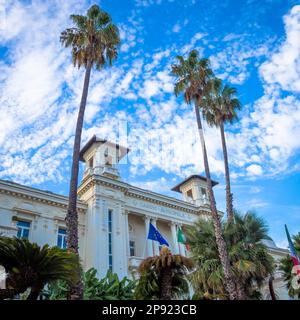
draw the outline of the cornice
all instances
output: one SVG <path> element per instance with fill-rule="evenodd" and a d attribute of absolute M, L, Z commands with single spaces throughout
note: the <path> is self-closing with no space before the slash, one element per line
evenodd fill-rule
<path fill-rule="evenodd" d="M 50 193 L 45 191 L 13 183 L 1 180 L 0 181 L 0 194 L 12 195 L 11 196 L 25 199 L 40 203 L 65 209 L 67 209 L 68 203 L 68 197 L 60 195 L 54 193 Z M 78 212 L 84 212 L 87 210 L 87 206 L 84 202 L 80 201 L 78 203 Z"/>
<path fill-rule="evenodd" d="M 79 197 L 83 195 L 86 192 L 92 187 L 96 185 L 100 185 L 121 191 L 128 197 L 138 199 L 152 203 L 175 209 L 186 212 L 198 215 L 210 215 L 210 211 L 208 207 L 207 208 L 203 207 L 198 207 L 192 204 L 190 204 L 178 199 L 170 197 L 150 191 L 136 187 L 124 182 L 107 178 L 99 175 L 91 175 L 84 179 L 79 187 L 78 192 Z"/>

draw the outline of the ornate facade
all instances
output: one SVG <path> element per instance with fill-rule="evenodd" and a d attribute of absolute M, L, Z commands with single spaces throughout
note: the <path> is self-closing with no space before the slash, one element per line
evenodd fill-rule
<path fill-rule="evenodd" d="M 172 252 L 187 255 L 185 247 L 177 242 L 177 230 L 179 226 L 185 227 L 194 223 L 200 217 L 208 220 L 210 216 L 209 206 L 206 189 L 206 180 L 203 176 L 193 175 L 172 189 L 181 193 L 184 200 L 180 200 L 133 186 L 121 180 L 118 169 L 118 163 L 130 150 L 94 136 L 83 148 L 81 152 L 81 159 L 85 164 L 84 174 L 78 190 L 79 234 L 79 245 L 82 262 L 85 269 L 96 267 L 99 277 L 105 276 L 107 270 L 111 269 L 122 277 L 129 274 L 140 262 L 145 257 L 160 253 L 158 243 L 147 239 L 149 221 L 153 224 L 167 240 L 170 245 Z M 41 244 L 57 245 L 61 247 L 65 246 L 66 233 L 65 228 L 65 218 L 67 210 L 68 197 L 6 181 L 0 179 L 0 234 L 10 236 L 25 236 L 31 241 Z M 271 252 L 274 256 L 286 254 L 286 250 L 272 246 Z M 287 298 L 281 293 L 281 298 Z"/>

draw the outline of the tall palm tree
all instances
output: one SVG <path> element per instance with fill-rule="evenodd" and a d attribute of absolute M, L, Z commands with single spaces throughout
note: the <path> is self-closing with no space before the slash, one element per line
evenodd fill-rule
<path fill-rule="evenodd" d="M 295 288 L 293 285 L 293 279 L 296 275 L 292 273 L 293 265 L 292 257 L 288 254 L 285 258 L 281 259 L 279 267 L 279 269 L 283 274 L 284 280 L 285 280 L 288 291 L 288 293 L 290 297 L 300 299 L 300 289 Z M 299 233 L 293 236 L 292 239 L 297 253 L 300 257 L 300 231 Z"/>
<path fill-rule="evenodd" d="M 209 126 L 214 126 L 219 128 L 220 130 L 224 161 L 226 185 L 226 209 L 229 223 L 232 222 L 234 216 L 233 211 L 233 200 L 231 191 L 230 180 L 228 157 L 225 134 L 224 128 L 224 124 L 232 122 L 237 119 L 237 110 L 239 110 L 241 106 L 240 102 L 235 96 L 237 92 L 236 89 L 231 87 L 227 85 L 223 86 L 220 79 L 215 78 L 211 80 L 210 79 L 208 87 L 209 89 L 205 96 L 202 100 L 202 109 L 204 118 Z"/>
<path fill-rule="evenodd" d="M 173 255 L 167 247 L 163 247 L 160 252 L 160 256 L 149 257 L 142 261 L 138 269 L 141 276 L 136 290 L 136 299 L 153 299 L 157 298 L 161 300 L 171 300 L 174 296 L 188 293 L 188 284 L 186 278 L 187 271 L 192 269 L 194 265 L 191 259 L 180 255 Z"/>
<path fill-rule="evenodd" d="M 209 80 L 213 77 L 213 73 L 209 65 L 209 61 L 206 59 L 200 59 L 197 50 L 192 50 L 186 60 L 181 56 L 177 56 L 178 64 L 172 65 L 172 74 L 177 78 L 174 90 L 177 97 L 180 93 L 184 93 L 184 98 L 187 104 L 194 103 L 194 107 L 201 144 L 205 171 L 207 182 L 207 187 L 211 212 L 213 220 L 217 245 L 220 258 L 224 272 L 226 283 L 226 287 L 230 295 L 230 299 L 236 299 L 236 294 L 234 278 L 230 268 L 230 263 L 224 239 L 222 233 L 220 218 L 217 210 L 215 198 L 213 190 L 204 136 L 201 119 L 200 110 L 202 99 L 206 92 L 207 92 Z"/>
<path fill-rule="evenodd" d="M 242 216 L 236 212 L 232 223 L 224 222 L 222 226 L 223 233 L 226 241 L 231 263 L 231 267 L 237 280 L 238 299 L 243 300 L 248 299 L 252 299 L 257 296 L 256 286 L 259 288 L 263 285 L 266 278 L 271 275 L 274 269 L 274 261 L 267 248 L 261 241 L 265 239 L 269 239 L 265 222 L 250 211 L 246 215 Z M 214 298 L 228 299 L 224 281 L 223 272 L 218 253 L 216 241 L 214 235 L 214 230 L 212 222 L 203 219 L 199 219 L 195 226 L 189 228 L 188 233 L 188 239 L 191 250 L 191 257 L 194 261 L 196 266 L 196 271 L 191 274 L 196 295 L 200 297 L 207 296 Z"/>
<path fill-rule="evenodd" d="M 78 15 L 71 15 L 70 17 L 74 24 L 74 26 L 63 31 L 60 37 L 62 45 L 72 48 L 72 57 L 74 65 L 80 68 L 85 67 L 85 76 L 82 94 L 77 121 L 73 151 L 72 167 L 70 184 L 68 210 L 66 219 L 67 231 L 67 241 L 68 249 L 78 254 L 78 225 L 77 202 L 77 191 L 78 183 L 79 161 L 80 147 L 84 116 L 89 86 L 91 71 L 94 66 L 98 71 L 108 64 L 110 67 L 113 60 L 117 58 L 117 50 L 120 40 L 118 28 L 113 23 L 109 14 L 101 10 L 98 5 L 93 5 L 88 10 L 86 16 Z M 74 299 L 78 298 L 82 298 L 82 286 L 79 285 L 73 289 L 71 295 Z"/>
<path fill-rule="evenodd" d="M 74 253 L 63 250 L 56 247 L 51 248 L 47 245 L 41 247 L 34 243 L 30 243 L 27 239 L 0 237 L 0 263 L 5 269 L 7 275 L 6 280 L 6 289 L 0 289 L 0 299 L 6 299 L 13 298 L 16 294 L 20 294 L 26 291 L 30 286 L 31 290 L 27 300 L 36 300 L 46 283 L 50 283 L 57 280 L 63 280 L 69 284 L 74 284 L 78 281 L 79 267 L 79 263 L 78 256 Z"/>

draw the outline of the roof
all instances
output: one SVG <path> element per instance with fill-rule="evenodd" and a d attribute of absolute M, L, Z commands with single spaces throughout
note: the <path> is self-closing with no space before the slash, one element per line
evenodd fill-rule
<path fill-rule="evenodd" d="M 270 239 L 266 239 L 262 240 L 262 243 L 268 247 L 271 248 L 278 248 L 273 239 L 271 237 Z"/>
<path fill-rule="evenodd" d="M 124 156 L 126 154 L 131 150 L 129 148 L 121 146 L 121 145 L 114 143 L 108 140 L 99 138 L 95 135 L 83 146 L 83 147 L 80 152 L 80 161 L 85 162 L 84 158 L 83 157 L 84 153 L 95 143 L 99 142 L 100 143 L 108 143 L 112 145 L 115 145 L 117 149 L 120 149 Z"/>
<path fill-rule="evenodd" d="M 180 183 L 175 186 L 170 190 L 175 191 L 181 193 L 180 188 L 182 185 L 188 182 L 193 179 L 198 179 L 202 180 L 206 182 L 207 181 L 206 177 L 199 175 L 192 175 L 190 176 Z M 213 180 L 211 180 L 212 182 L 212 186 L 214 186 L 218 184 L 219 183 Z"/>

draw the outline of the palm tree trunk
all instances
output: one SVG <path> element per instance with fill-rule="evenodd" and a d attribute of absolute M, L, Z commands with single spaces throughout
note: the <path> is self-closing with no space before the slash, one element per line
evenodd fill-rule
<path fill-rule="evenodd" d="M 235 283 L 231 269 L 225 241 L 222 234 L 221 224 L 216 205 L 214 194 L 212 187 L 212 183 L 211 179 L 207 154 L 201 120 L 199 108 L 197 103 L 194 104 L 198 128 L 201 144 L 202 149 L 205 172 L 207 181 L 207 186 L 211 212 L 212 215 L 215 232 L 216 241 L 220 258 L 224 273 L 225 281 L 225 285 L 228 292 L 231 300 L 235 300 L 237 297 Z"/>
<path fill-rule="evenodd" d="M 73 150 L 72 167 L 70 184 L 69 197 L 68 210 L 66 218 L 67 236 L 67 242 L 68 250 L 78 254 L 78 224 L 77 201 L 78 175 L 79 169 L 79 162 L 80 148 L 82 129 L 83 127 L 84 115 L 87 99 L 92 64 L 93 63 L 89 62 L 86 67 L 84 83 L 76 127 L 75 137 Z M 81 299 L 83 294 L 83 290 L 81 282 L 71 289 L 70 295 L 71 299 Z"/>
<path fill-rule="evenodd" d="M 237 279 L 236 284 L 237 296 L 238 300 L 247 300 L 247 295 L 245 291 L 245 289 L 241 282 L 238 280 Z"/>
<path fill-rule="evenodd" d="M 271 299 L 273 300 L 277 300 L 273 284 L 274 277 L 272 276 L 270 276 L 268 286 L 269 284 L 269 288 Z"/>
<path fill-rule="evenodd" d="M 226 142 L 224 128 L 224 124 L 222 120 L 220 123 L 220 129 L 222 145 L 224 162 L 225 171 L 226 187 L 226 208 L 228 220 L 228 224 L 232 222 L 234 218 L 233 211 L 233 199 L 231 191 L 230 180 L 229 167 L 228 160 L 228 156 Z"/>
<path fill-rule="evenodd" d="M 161 283 L 160 296 L 160 300 L 171 300 L 172 279 L 172 271 L 170 267 L 166 267 L 162 269 L 161 274 Z"/>
<path fill-rule="evenodd" d="M 30 293 L 27 298 L 27 300 L 37 300 L 44 286 L 45 285 L 41 283 L 37 283 L 31 287 L 31 289 Z"/>

